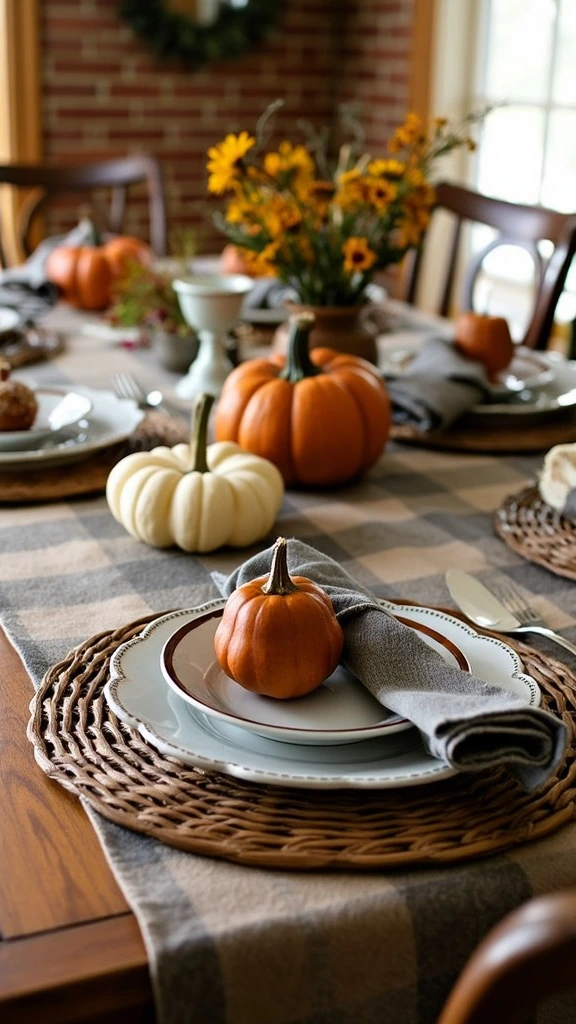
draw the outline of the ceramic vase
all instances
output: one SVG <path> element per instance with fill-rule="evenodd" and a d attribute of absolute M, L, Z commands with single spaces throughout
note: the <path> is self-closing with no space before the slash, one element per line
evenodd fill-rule
<path fill-rule="evenodd" d="M 310 335 L 310 347 L 326 347 L 361 357 L 376 364 L 378 355 L 376 340 L 377 329 L 365 320 L 367 307 L 363 305 L 351 307 L 317 307 L 288 303 L 289 313 L 309 311 L 315 315 L 315 324 Z M 276 330 L 272 344 L 273 352 L 285 354 L 289 330 L 288 320 Z"/>

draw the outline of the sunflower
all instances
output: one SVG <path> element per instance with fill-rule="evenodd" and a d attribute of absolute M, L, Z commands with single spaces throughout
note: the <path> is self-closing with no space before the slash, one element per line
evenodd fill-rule
<path fill-rule="evenodd" d="M 389 142 L 388 147 L 389 152 L 396 153 L 403 149 L 416 143 L 422 143 L 425 139 L 422 122 L 420 118 L 417 114 L 411 112 L 407 114 L 404 124 L 397 128 Z"/>
<path fill-rule="evenodd" d="M 238 179 L 244 157 L 255 143 L 255 139 L 243 130 L 238 136 L 230 134 L 218 145 L 209 149 L 208 153 L 209 159 L 207 166 L 209 173 L 208 190 L 217 194 L 221 194 L 230 189 Z"/>
<path fill-rule="evenodd" d="M 406 163 L 393 158 L 388 159 L 377 159 L 372 161 L 368 164 L 367 171 L 368 174 L 375 177 L 382 177 L 401 178 L 406 170 Z"/>
<path fill-rule="evenodd" d="M 343 244 L 342 248 L 345 258 L 344 269 L 349 272 L 365 271 L 370 269 L 377 260 L 377 255 L 369 246 L 366 238 L 360 237 L 351 237 Z"/>
<path fill-rule="evenodd" d="M 370 181 L 368 193 L 369 200 L 376 209 L 381 211 L 387 207 L 396 196 L 397 187 L 385 179 Z"/>
<path fill-rule="evenodd" d="M 335 197 L 335 203 L 344 211 L 348 211 L 365 203 L 367 194 L 367 180 L 358 168 L 354 168 L 338 176 L 338 191 Z"/>
<path fill-rule="evenodd" d="M 314 172 L 314 162 L 307 150 L 301 145 L 293 146 L 289 141 L 285 140 L 280 144 L 278 152 L 267 153 L 264 158 L 264 168 L 267 174 L 274 178 L 290 173 L 294 177 L 310 178 Z"/>

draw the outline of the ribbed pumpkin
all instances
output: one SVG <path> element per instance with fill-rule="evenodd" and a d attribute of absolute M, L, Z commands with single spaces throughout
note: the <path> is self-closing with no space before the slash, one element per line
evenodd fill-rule
<path fill-rule="evenodd" d="M 207 423 L 214 396 L 202 393 L 196 401 L 190 445 L 180 444 L 173 448 L 159 447 L 150 451 L 133 453 L 118 462 L 111 471 L 107 480 L 106 497 L 113 516 L 134 537 L 156 547 L 178 546 L 186 551 L 208 552 L 225 545 L 244 548 L 265 536 L 272 526 L 282 502 L 284 489 L 280 473 L 273 464 L 241 449 L 237 444 L 229 443 L 207 445 Z"/>
<path fill-rule="evenodd" d="M 324 348 L 308 350 L 309 333 L 314 323 L 314 314 L 301 313 L 291 318 L 287 357 L 277 356 L 246 361 L 236 368 L 225 381 L 216 412 L 215 435 L 218 440 L 234 440 L 244 448 L 270 460 L 277 465 L 287 484 L 297 483 L 320 486 L 345 483 L 367 470 L 379 457 L 387 440 L 390 428 L 390 404 L 384 383 L 377 370 L 365 360 Z"/>
<path fill-rule="evenodd" d="M 128 236 L 118 236 L 101 245 L 97 230 L 92 226 L 93 244 L 80 246 L 62 245 L 52 251 L 47 259 L 46 272 L 49 280 L 58 286 L 64 299 L 71 304 L 85 310 L 102 310 L 108 307 L 112 300 L 112 285 L 122 274 L 131 261 L 149 263 L 152 254 L 148 245 L 139 239 Z"/>
<path fill-rule="evenodd" d="M 336 618 L 331 601 L 322 589 L 306 577 L 291 577 L 288 572 L 286 542 L 284 538 L 277 538 L 273 554 L 270 575 L 257 578 L 236 589 L 229 597 L 215 635 L 215 652 L 222 670 L 246 689 L 275 699 L 289 699 L 303 696 L 317 688 L 337 668 L 343 645 L 343 632 Z"/>

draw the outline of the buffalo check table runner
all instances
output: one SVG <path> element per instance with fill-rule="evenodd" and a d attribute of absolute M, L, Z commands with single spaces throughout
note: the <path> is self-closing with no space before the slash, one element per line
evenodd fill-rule
<path fill-rule="evenodd" d="M 576 885 L 576 824 L 566 826 L 550 838 L 466 865 L 367 873 L 275 871 L 245 867 L 177 851 L 114 825 L 88 810 L 108 860 L 140 924 L 148 950 L 159 1022 L 172 1024 L 433 1024 L 462 965 L 491 926 L 527 898 Z M 573 584 L 519 558 L 494 535 L 491 515 L 502 499 L 534 477 L 541 459 L 452 454 L 391 446 L 363 480 L 350 487 L 324 492 L 288 491 L 273 534 L 255 548 L 199 556 L 152 549 L 133 540 L 110 515 L 103 497 L 40 505 L 0 507 L 0 604 L 2 625 L 21 654 L 36 686 L 48 668 L 91 634 L 117 627 L 146 614 L 199 604 L 218 595 L 210 573 L 228 573 L 279 534 L 297 537 L 332 557 L 358 581 L 380 597 L 451 606 L 443 575 L 448 568 L 463 568 L 489 583 L 497 573 L 513 579 L 550 625 L 576 641 L 576 590 Z M 130 367 L 151 387 L 158 384 L 158 368 L 108 343 L 80 337 L 70 340 L 68 353 L 54 363 L 31 368 L 25 377 L 108 387 L 110 374 Z M 540 1012 L 539 1024 L 575 1021 L 576 1013 L 568 997 L 548 1003 Z"/>

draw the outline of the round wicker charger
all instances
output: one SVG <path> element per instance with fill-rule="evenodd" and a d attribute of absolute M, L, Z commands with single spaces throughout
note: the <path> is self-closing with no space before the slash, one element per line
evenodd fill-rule
<path fill-rule="evenodd" d="M 481 453 L 526 453 L 546 451 L 557 444 L 576 441 L 576 420 L 573 414 L 547 419 L 542 417 L 534 422 L 525 422 L 524 418 L 495 422 L 484 422 L 482 417 L 470 415 L 462 416 L 455 424 L 445 431 L 421 431 L 409 425 L 392 424 L 390 437 L 395 441 L 432 449 Z"/>
<path fill-rule="evenodd" d="M 509 547 L 525 559 L 543 566 L 557 575 L 576 580 L 576 523 L 564 517 L 543 501 L 536 486 L 532 485 L 517 493 L 508 497 L 495 513 L 495 531 Z"/>
<path fill-rule="evenodd" d="M 503 769 L 457 776 L 436 784 L 393 791 L 314 791 L 260 785 L 197 769 L 162 755 L 113 715 L 102 695 L 112 653 L 122 643 L 139 633 L 155 616 L 147 616 L 116 631 L 97 634 L 76 648 L 48 672 L 32 703 L 28 735 L 35 748 L 35 759 L 45 772 L 69 790 L 82 797 L 109 820 L 178 848 L 249 865 L 294 869 L 343 868 L 361 870 L 421 863 L 452 863 L 494 853 L 549 834 L 573 818 L 576 796 L 576 677 L 563 664 L 523 645 L 512 644 L 521 654 L 526 669 L 542 687 L 544 705 L 565 720 L 569 736 L 568 753 L 556 776 L 527 795 Z"/>
<path fill-rule="evenodd" d="M 148 450 L 161 445 L 171 446 L 189 439 L 189 429 L 184 420 L 174 419 L 155 411 L 148 414 L 128 439 L 124 442 L 107 447 L 80 461 L 33 469 L 20 467 L 10 471 L 0 472 L 0 504 L 43 502 L 87 495 L 104 491 L 110 470 L 124 456 L 136 451 Z"/>

